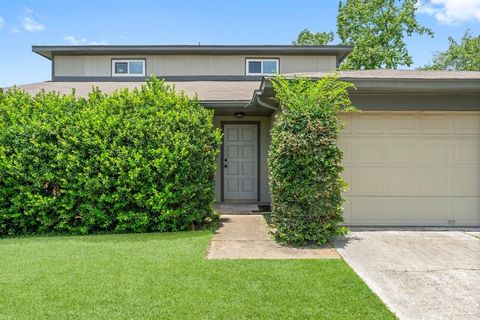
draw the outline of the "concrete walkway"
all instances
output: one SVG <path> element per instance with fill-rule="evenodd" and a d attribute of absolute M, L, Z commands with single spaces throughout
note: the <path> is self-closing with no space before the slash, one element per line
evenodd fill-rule
<path fill-rule="evenodd" d="M 416 319 L 427 319 L 438 320 L 445 319 L 480 320 L 480 241 L 478 232 L 443 231 L 353 231 L 346 237 L 339 238 L 334 242 L 337 250 L 344 259 L 369 286 L 401 320 Z"/>
<path fill-rule="evenodd" d="M 331 259 L 339 258 L 338 254 L 332 247 L 328 246 L 309 248 L 296 248 L 283 246 L 274 241 L 269 233 L 264 217 L 261 215 L 222 215 L 221 220 L 221 225 L 214 236 L 207 254 L 207 259 Z"/>

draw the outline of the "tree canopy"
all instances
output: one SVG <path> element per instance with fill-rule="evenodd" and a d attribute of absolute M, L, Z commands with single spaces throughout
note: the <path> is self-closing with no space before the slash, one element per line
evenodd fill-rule
<path fill-rule="evenodd" d="M 409 54 L 404 38 L 415 34 L 433 36 L 433 32 L 428 28 L 420 25 L 415 16 L 418 0 L 345 0 L 344 2 L 340 1 L 337 19 L 337 32 L 342 44 L 353 46 L 353 50 L 339 68 L 345 70 L 388 68 L 392 69 L 403 65 L 410 66 L 413 62 L 413 57 Z M 296 45 L 325 45 L 332 41 L 335 35 L 331 32 L 320 32 L 314 33 L 305 28 L 292 43 Z"/>
<path fill-rule="evenodd" d="M 480 71 L 480 35 L 475 36 L 467 29 L 459 44 L 453 37 L 449 37 L 449 46 L 447 50 L 443 52 L 436 52 L 430 64 L 423 67 L 420 69 L 437 70 L 473 71 Z"/>
<path fill-rule="evenodd" d="M 333 41 L 334 37 L 334 33 L 332 32 L 319 32 L 313 33 L 308 29 L 304 29 L 298 35 L 296 40 L 291 43 L 294 45 L 325 45 Z"/>
<path fill-rule="evenodd" d="M 400 65 L 410 66 L 413 62 L 412 56 L 408 52 L 404 38 L 416 34 L 433 36 L 433 32 L 428 28 L 420 25 L 415 16 L 418 0 L 405 0 L 401 1 L 393 0 L 346 0 L 344 4 L 340 1 L 337 22 L 338 34 L 341 40 L 342 44 L 354 46 L 353 50 L 340 67 L 342 70 L 359 69 L 396 68 Z"/>

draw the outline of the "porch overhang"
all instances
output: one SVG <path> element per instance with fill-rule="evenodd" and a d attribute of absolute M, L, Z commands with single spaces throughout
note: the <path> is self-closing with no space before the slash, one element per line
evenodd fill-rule
<path fill-rule="evenodd" d="M 318 80 L 328 75 L 336 75 L 340 80 L 352 83 L 355 87 L 349 90 L 352 103 L 362 111 L 443 111 L 447 110 L 456 111 L 480 111 L 480 72 L 425 71 L 421 70 L 358 70 L 356 71 L 346 71 L 314 73 L 287 74 L 283 76 L 287 79 L 293 79 L 297 77 L 304 77 L 314 81 Z M 261 97 L 262 101 L 267 101 L 270 106 L 280 108 L 275 101 L 275 94 L 272 82 L 275 77 L 263 77 L 259 90 L 255 91 L 254 96 Z"/>
<path fill-rule="evenodd" d="M 278 104 L 274 100 L 275 95 L 271 82 L 262 81 L 262 86 L 260 89 L 254 90 L 253 95 L 251 100 L 237 101 L 200 101 L 201 104 L 207 108 L 214 110 L 216 116 L 235 116 L 236 113 L 242 113 L 246 116 L 269 116 L 279 110 Z"/>
<path fill-rule="evenodd" d="M 236 113 L 242 113 L 246 116 L 269 116 L 273 114 L 275 110 L 255 103 L 252 103 L 253 99 L 252 100 L 240 101 L 223 101 L 219 102 L 199 101 L 203 106 L 214 111 L 215 116 L 235 116 Z"/>

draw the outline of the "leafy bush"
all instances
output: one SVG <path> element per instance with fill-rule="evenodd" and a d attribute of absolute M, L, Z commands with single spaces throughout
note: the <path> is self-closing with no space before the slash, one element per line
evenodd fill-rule
<path fill-rule="evenodd" d="M 131 91 L 123 90 L 107 96 L 95 88 L 87 98 L 43 92 L 33 96 L 16 89 L 0 93 L 0 235 L 53 232 L 59 233 L 130 232 L 170 231 L 191 229 L 202 224 L 213 217 L 214 179 L 220 134 L 213 126 L 213 112 L 201 107 L 197 101 L 192 100 L 156 79 L 151 79 L 139 89 Z"/>
<path fill-rule="evenodd" d="M 342 154 L 336 143 L 341 128 L 338 111 L 353 111 L 347 90 L 351 85 L 332 76 L 314 82 L 303 78 L 288 80 L 278 76 L 273 82 L 277 100 L 281 106 L 282 111 L 277 115 L 271 133 L 272 138 L 269 154 L 270 182 L 272 194 L 273 210 L 271 219 L 276 231 L 277 238 L 287 243 L 302 244 L 306 242 L 325 243 L 333 236 L 346 230 L 338 226 L 342 221 L 342 192 L 347 184 L 339 177 L 343 169 L 341 165 Z"/>

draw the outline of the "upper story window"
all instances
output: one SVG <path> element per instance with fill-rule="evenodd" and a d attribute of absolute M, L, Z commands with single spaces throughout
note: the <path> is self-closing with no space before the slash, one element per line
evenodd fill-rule
<path fill-rule="evenodd" d="M 139 59 L 113 59 L 112 62 L 112 76 L 145 76 L 145 60 Z"/>
<path fill-rule="evenodd" d="M 246 75 L 269 75 L 279 73 L 279 59 L 246 59 Z"/>

